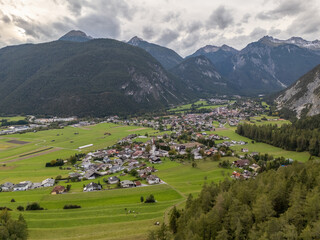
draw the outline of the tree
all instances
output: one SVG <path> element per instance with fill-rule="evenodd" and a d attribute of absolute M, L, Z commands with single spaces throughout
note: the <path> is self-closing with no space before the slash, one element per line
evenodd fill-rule
<path fill-rule="evenodd" d="M 140 198 L 140 202 L 144 202 L 144 197 L 142 195 Z"/>
<path fill-rule="evenodd" d="M 169 226 L 171 230 L 174 234 L 177 232 L 177 227 L 178 227 L 177 223 L 179 216 L 180 218 L 180 213 L 177 209 L 175 205 L 174 208 L 172 210 L 170 217 Z"/>
<path fill-rule="evenodd" d="M 155 201 L 154 195 L 152 194 L 151 194 L 146 198 L 145 203 L 154 203 Z"/>
<path fill-rule="evenodd" d="M 194 160 L 192 163 L 192 167 L 195 168 L 197 167 L 197 164 Z"/>
<path fill-rule="evenodd" d="M 28 236 L 27 225 L 22 215 L 19 216 L 18 220 L 13 220 L 7 210 L 3 210 L 0 214 L 0 239 L 3 240 L 26 240 Z"/>

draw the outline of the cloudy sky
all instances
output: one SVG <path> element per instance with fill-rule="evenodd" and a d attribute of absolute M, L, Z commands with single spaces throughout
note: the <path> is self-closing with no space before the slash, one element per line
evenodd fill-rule
<path fill-rule="evenodd" d="M 0 0 L 0 47 L 28 42 L 35 43 L 55 40 L 67 32 L 73 29 L 81 30 L 94 37 L 114 38 L 120 40 L 127 40 L 136 35 L 148 41 L 163 45 L 173 49 L 183 56 L 190 54 L 204 45 L 218 45 L 226 44 L 239 49 L 244 47 L 249 43 L 257 40 L 265 35 L 270 35 L 280 39 L 286 39 L 292 36 L 300 36 L 308 40 L 320 39 L 320 0 L 244 0 L 151 0 L 18 0 Z"/>

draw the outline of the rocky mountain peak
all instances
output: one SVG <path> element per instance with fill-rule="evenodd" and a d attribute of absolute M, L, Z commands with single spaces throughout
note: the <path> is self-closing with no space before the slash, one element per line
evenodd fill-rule
<path fill-rule="evenodd" d="M 129 44 L 134 46 L 138 46 L 140 42 L 141 42 L 145 41 L 143 39 L 138 37 L 139 36 L 135 36 L 129 40 L 128 43 Z"/>

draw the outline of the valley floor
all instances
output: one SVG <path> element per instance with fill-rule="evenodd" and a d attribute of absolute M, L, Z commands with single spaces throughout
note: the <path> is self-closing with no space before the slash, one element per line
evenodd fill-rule
<path fill-rule="evenodd" d="M 149 230 L 158 228 L 154 222 L 167 220 L 167 214 L 173 205 L 183 205 L 189 194 L 197 196 L 205 182 L 220 181 L 231 175 L 233 169 L 225 169 L 217 167 L 219 163 L 208 160 L 197 160 L 197 166 L 193 167 L 189 161 L 180 163 L 166 159 L 163 163 L 155 166 L 159 170 L 156 174 L 165 184 L 125 189 L 117 189 L 86 193 L 82 192 L 83 184 L 88 184 L 90 180 L 74 183 L 62 183 L 62 185 L 72 184 L 71 191 L 65 194 L 50 195 L 52 188 L 46 188 L 20 192 L 0 192 L 0 207 L 7 207 L 13 209 L 12 214 L 15 219 L 21 212 L 28 223 L 30 239 L 48 240 L 59 239 L 69 240 L 76 239 L 145 239 Z M 103 123 L 84 128 L 64 127 L 66 128 L 30 133 L 4 136 L 0 137 L 0 183 L 11 181 L 15 183 L 27 180 L 34 181 L 41 181 L 49 177 L 54 178 L 58 175 L 67 176 L 70 170 L 61 170 L 57 167 L 46 168 L 45 163 L 58 158 L 66 158 L 75 153 L 79 152 L 78 147 L 89 144 L 94 145 L 84 151 L 99 149 L 113 144 L 123 137 L 133 133 L 155 135 L 155 130 L 148 128 L 143 128 L 135 126 L 123 126 L 107 123 Z M 309 153 L 300 153 L 292 152 L 261 143 L 251 143 L 251 140 L 240 136 L 234 132 L 235 128 L 228 126 L 213 133 L 226 136 L 233 140 L 250 142 L 246 147 L 251 151 L 273 154 L 275 156 L 282 156 L 300 161 L 308 161 Z M 29 211 L 19 212 L 15 209 L 20 205 L 25 207 L 30 202 L 38 202 L 46 210 L 38 211 Z M 141 196 L 147 198 L 152 193 L 158 202 L 149 204 L 139 202 Z M 72 204 L 81 205 L 80 209 L 63 210 L 64 204 Z M 26 144 L 7 142 L 11 140 L 17 140 L 27 142 Z M 222 159 L 232 161 L 236 158 L 226 157 Z M 232 148 L 239 151 L 242 146 L 236 146 Z M 102 181 L 102 178 L 93 180 L 95 182 Z M 112 135 L 105 135 L 106 131 Z M 12 198 L 16 202 L 11 202 Z"/>

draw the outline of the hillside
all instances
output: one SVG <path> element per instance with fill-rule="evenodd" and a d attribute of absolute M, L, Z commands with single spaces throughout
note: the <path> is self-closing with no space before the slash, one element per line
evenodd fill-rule
<path fill-rule="evenodd" d="M 303 76 L 294 84 L 290 87 L 284 91 L 275 99 L 278 109 L 288 109 L 296 113 L 299 118 L 303 115 L 311 116 L 315 115 L 320 114 L 320 65 L 319 65 Z"/>
<path fill-rule="evenodd" d="M 191 89 L 200 96 L 217 94 L 232 93 L 230 85 L 226 79 L 222 77 L 210 60 L 204 56 L 199 56 L 195 57 L 191 57 L 187 59 L 175 67 L 170 70 L 174 75 L 178 77 Z"/>
<path fill-rule="evenodd" d="M 256 179 L 231 181 L 227 180 L 218 184 L 216 183 L 205 185 L 198 198 L 192 199 L 192 194 L 188 199 L 184 211 L 177 210 L 173 211 L 170 220 L 170 227 L 175 234 L 173 238 L 177 240 L 188 239 L 273 239 L 319 239 L 319 218 L 320 214 L 319 207 L 319 190 L 317 189 L 320 184 L 318 174 L 320 167 L 319 163 L 310 161 L 305 164 L 293 164 L 292 166 L 280 167 L 277 171 L 271 170 L 258 175 Z"/>
<path fill-rule="evenodd" d="M 0 112 L 8 114 L 31 114 L 70 115 L 84 116 L 88 115 L 103 116 L 111 114 L 127 114 L 144 111 L 150 111 L 167 106 L 172 103 L 178 103 L 190 96 L 185 90 L 184 86 L 175 78 L 166 72 L 160 64 L 150 54 L 143 50 L 115 40 L 105 39 L 97 39 L 85 42 L 58 41 L 40 44 L 30 44 L 7 47 L 0 50 Z"/>
<path fill-rule="evenodd" d="M 143 39 L 137 37 L 133 37 L 132 39 L 128 41 L 128 44 L 141 48 L 148 52 L 156 59 L 161 63 L 164 68 L 168 69 L 172 68 L 181 62 L 182 62 L 183 58 L 180 56 L 174 51 L 168 48 L 144 41 Z"/>

